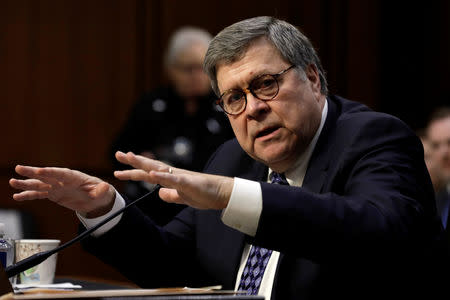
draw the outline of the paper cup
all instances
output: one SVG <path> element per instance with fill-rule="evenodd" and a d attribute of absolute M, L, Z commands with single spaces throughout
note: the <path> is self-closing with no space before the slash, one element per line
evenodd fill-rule
<path fill-rule="evenodd" d="M 55 273 L 57 258 L 57 254 L 53 254 L 43 262 L 19 274 L 18 283 L 25 284 L 49 284 L 53 283 Z M 26 258 L 36 253 L 42 252 L 56 248 L 59 244 L 61 240 L 39 239 L 23 239 L 15 241 L 15 252 L 16 262 Z"/>

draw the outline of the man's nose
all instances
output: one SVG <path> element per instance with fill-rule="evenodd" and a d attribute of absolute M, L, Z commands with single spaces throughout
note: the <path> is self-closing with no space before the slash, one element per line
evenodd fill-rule
<path fill-rule="evenodd" d="M 267 102 L 267 101 L 262 100 L 254 96 L 250 91 L 246 90 L 247 106 L 246 110 L 248 115 L 254 117 L 256 117 L 263 113 L 267 112 L 270 108 Z"/>

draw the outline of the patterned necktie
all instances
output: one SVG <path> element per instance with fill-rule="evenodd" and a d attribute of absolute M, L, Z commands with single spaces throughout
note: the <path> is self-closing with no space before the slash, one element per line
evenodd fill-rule
<path fill-rule="evenodd" d="M 252 246 L 250 250 L 249 256 L 243 271 L 238 289 L 238 291 L 246 291 L 247 295 L 257 295 L 267 264 L 273 251 L 257 246 Z M 276 184 L 289 185 L 284 175 L 272 172 L 269 177 L 272 183 Z"/>
<path fill-rule="evenodd" d="M 271 181 L 271 183 L 279 184 L 284 185 L 289 185 L 286 178 L 284 174 L 280 174 L 275 172 L 271 172 L 270 176 L 269 174 L 269 178 Z"/>

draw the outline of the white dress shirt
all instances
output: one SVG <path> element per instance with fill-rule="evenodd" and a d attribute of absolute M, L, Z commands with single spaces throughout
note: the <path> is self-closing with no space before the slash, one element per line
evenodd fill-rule
<path fill-rule="evenodd" d="M 235 177 L 232 193 L 228 204 L 222 213 L 222 221 L 226 225 L 251 236 L 255 236 L 262 210 L 262 191 L 259 183 L 257 182 Z M 322 111 L 321 122 L 319 127 L 314 137 L 306 150 L 297 161 L 292 168 L 285 173 L 286 179 L 291 186 L 302 186 L 308 164 L 326 119 L 328 107 L 326 100 Z M 279 252 L 273 251 L 263 276 L 258 295 L 262 295 L 266 299 L 270 299 L 278 261 L 279 257 Z M 111 211 L 105 215 L 97 218 L 88 219 L 77 213 L 77 216 L 87 229 L 92 227 L 121 208 L 125 206 L 125 202 L 121 195 L 116 192 L 116 197 L 114 205 Z M 235 290 L 239 285 L 241 275 L 249 254 L 251 245 L 247 244 L 244 248 L 236 281 Z M 121 220 L 121 214 L 109 222 L 92 233 L 93 236 L 99 236 L 113 228 Z M 266 181 L 270 182 L 269 177 Z M 271 171 L 269 168 L 269 175 Z"/>

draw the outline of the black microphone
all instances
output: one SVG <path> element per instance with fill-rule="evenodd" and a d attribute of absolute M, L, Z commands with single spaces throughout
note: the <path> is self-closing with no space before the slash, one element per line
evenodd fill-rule
<path fill-rule="evenodd" d="M 45 260 L 52 255 L 70 246 L 76 242 L 81 240 L 100 227 L 107 223 L 111 220 L 116 217 L 124 211 L 131 206 L 135 204 L 139 201 L 153 194 L 157 189 L 158 191 L 161 186 L 158 184 L 153 187 L 153 189 L 139 198 L 131 202 L 124 207 L 94 226 L 86 230 L 77 236 L 73 239 L 54 249 L 42 252 L 37 253 L 12 265 L 8 266 L 5 270 L 6 274 L 8 278 L 16 275 L 32 267 L 37 265 Z"/>

